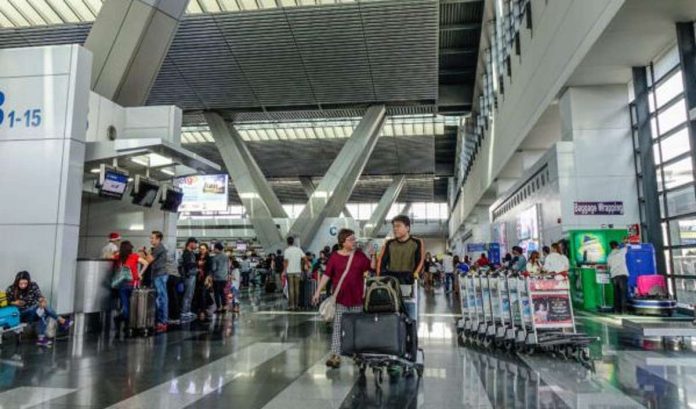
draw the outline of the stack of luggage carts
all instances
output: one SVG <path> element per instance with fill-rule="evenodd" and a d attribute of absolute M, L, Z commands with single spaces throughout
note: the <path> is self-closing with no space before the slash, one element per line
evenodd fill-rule
<path fill-rule="evenodd" d="M 402 372 L 404 376 L 412 376 L 415 370 L 419 378 L 423 375 L 424 357 L 423 350 L 418 348 L 418 321 L 418 296 L 417 285 L 411 274 L 398 276 L 390 275 L 366 279 L 364 311 L 360 313 L 347 313 L 342 316 L 341 327 L 341 354 L 353 358 L 363 378 L 368 367 L 372 369 L 377 387 L 382 383 L 384 370 L 388 370 L 392 376 Z"/>

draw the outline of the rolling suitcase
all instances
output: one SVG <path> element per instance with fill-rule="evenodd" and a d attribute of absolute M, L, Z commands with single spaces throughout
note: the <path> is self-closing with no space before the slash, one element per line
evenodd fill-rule
<path fill-rule="evenodd" d="M 18 308 L 14 306 L 8 306 L 0 308 L 0 328 L 7 329 L 16 327 L 20 325 L 20 313 Z"/>
<path fill-rule="evenodd" d="M 269 272 L 266 278 L 264 288 L 265 288 L 265 292 L 269 294 L 274 293 L 276 292 L 277 288 L 276 276 L 273 272 Z"/>
<path fill-rule="evenodd" d="M 356 354 L 379 354 L 403 357 L 412 352 L 407 351 L 408 338 L 407 317 L 395 313 L 377 314 L 353 313 L 347 313 L 342 315 L 341 328 L 341 355 L 352 356 Z"/>
<path fill-rule="evenodd" d="M 134 288 L 130 298 L 129 322 L 128 323 L 129 334 L 141 333 L 146 336 L 151 332 L 155 325 L 155 290 L 147 288 Z"/>
<path fill-rule="evenodd" d="M 308 309 L 313 307 L 312 303 L 312 299 L 313 295 L 316 290 L 317 286 L 316 280 L 305 278 L 303 278 L 300 283 L 300 292 L 299 307 L 302 308 Z"/>

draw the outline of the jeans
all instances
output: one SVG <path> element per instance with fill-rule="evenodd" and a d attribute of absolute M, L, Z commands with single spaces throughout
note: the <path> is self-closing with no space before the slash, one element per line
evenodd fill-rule
<path fill-rule="evenodd" d="M 288 304 L 289 308 L 297 308 L 299 304 L 300 287 L 301 273 L 287 273 L 288 295 Z"/>
<path fill-rule="evenodd" d="M 58 315 L 49 307 L 44 308 L 44 315 L 41 317 L 38 316 L 37 311 L 39 307 L 38 306 L 34 306 L 26 309 L 20 312 L 20 320 L 30 324 L 38 320 L 38 334 L 40 338 L 44 337 L 45 333 L 48 323 L 48 318 L 53 318 L 54 320 L 58 320 Z"/>
<path fill-rule="evenodd" d="M 626 312 L 627 285 L 628 276 L 619 276 L 611 278 L 614 289 L 614 309 L 616 313 L 622 313 Z"/>
<path fill-rule="evenodd" d="M 132 284 L 128 283 L 122 283 L 118 291 L 121 307 L 121 316 L 124 321 L 128 321 L 129 317 L 130 298 L 133 290 Z"/>
<path fill-rule="evenodd" d="M 153 283 L 155 288 L 156 294 L 156 298 L 155 302 L 156 306 L 156 320 L 158 324 L 166 324 L 168 321 L 168 300 L 167 287 L 168 275 L 162 275 L 153 277 Z"/>
<path fill-rule="evenodd" d="M 241 274 L 242 283 L 241 285 L 245 287 L 248 287 L 250 284 L 250 271 L 242 271 Z"/>
<path fill-rule="evenodd" d="M 226 306 L 227 301 L 225 295 L 225 286 L 227 285 L 227 281 L 221 280 L 214 280 L 214 295 L 215 303 L 218 309 L 219 310 Z"/>
<path fill-rule="evenodd" d="M 187 315 L 191 313 L 191 306 L 193 298 L 196 285 L 196 275 L 194 274 L 189 277 L 184 279 L 184 284 L 185 290 L 184 290 L 182 310 L 181 311 L 182 315 L 186 314 Z"/>
<path fill-rule="evenodd" d="M 445 273 L 445 290 L 446 292 L 450 292 L 452 289 L 452 285 L 454 282 L 454 273 Z"/>

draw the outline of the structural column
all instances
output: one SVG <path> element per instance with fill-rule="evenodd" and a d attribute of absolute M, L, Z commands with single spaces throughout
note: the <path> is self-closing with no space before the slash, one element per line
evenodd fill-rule
<path fill-rule="evenodd" d="M 205 116 L 220 154 L 257 234 L 257 238 L 267 251 L 273 251 L 283 247 L 283 238 L 273 219 L 274 215 L 270 208 L 268 203 L 276 203 L 282 213 L 278 217 L 287 217 L 279 203 L 277 198 L 268 185 L 249 152 L 239 134 L 231 124 L 226 123 L 218 113 L 206 112 Z"/>
<path fill-rule="evenodd" d="M 316 189 L 316 187 L 314 183 L 310 177 L 300 177 L 299 179 L 308 198 L 309 199 Z M 353 217 L 347 206 L 344 206 L 342 210 L 345 217 L 349 218 L 353 218 Z M 326 217 L 338 217 L 341 215 L 337 214 L 335 215 L 329 215 Z"/>
<path fill-rule="evenodd" d="M 91 29 L 85 45 L 93 54 L 91 85 L 93 91 L 123 106 L 140 106 L 144 105 L 177 30 L 180 21 L 188 4 L 188 0 L 106 0 Z"/>
<path fill-rule="evenodd" d="M 658 272 L 667 272 L 664 254 L 664 244 L 661 226 L 657 179 L 653 149 L 653 140 L 650 122 L 649 93 L 647 78 L 647 71 L 645 67 L 633 67 L 632 71 L 635 97 L 635 109 L 636 115 L 641 178 L 643 194 L 642 204 L 644 209 L 644 222 L 643 227 L 645 240 L 652 243 L 656 251 L 656 260 Z"/>
<path fill-rule="evenodd" d="M 389 211 L 401 192 L 406 180 L 405 175 L 401 175 L 395 177 L 382 196 L 377 206 L 371 216 L 364 229 L 366 237 L 375 237 L 382 227 Z"/>
<path fill-rule="evenodd" d="M 290 235 L 299 238 L 301 246 L 309 246 L 324 219 L 330 215 L 339 213 L 345 205 L 375 146 L 384 123 L 386 112 L 386 108 L 382 105 L 369 107 L 363 118 L 332 164 L 317 188 L 312 194 L 306 206 L 291 228 Z"/>

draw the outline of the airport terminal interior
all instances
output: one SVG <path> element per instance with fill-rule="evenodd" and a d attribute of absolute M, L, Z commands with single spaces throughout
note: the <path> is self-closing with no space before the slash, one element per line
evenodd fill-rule
<path fill-rule="evenodd" d="M 0 409 L 39 408 L 207 408 L 274 409 L 423 408 L 696 408 L 696 0 L 0 0 Z"/>

